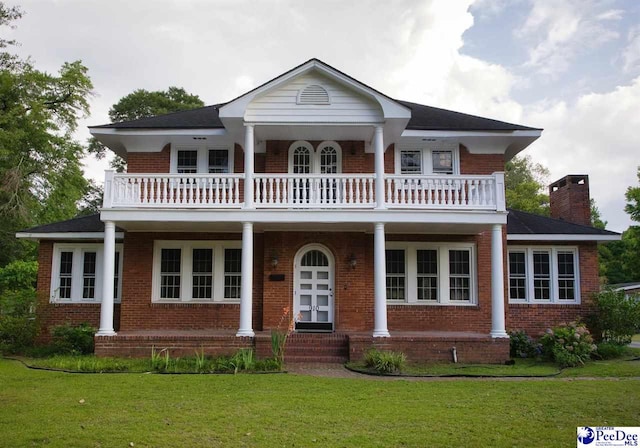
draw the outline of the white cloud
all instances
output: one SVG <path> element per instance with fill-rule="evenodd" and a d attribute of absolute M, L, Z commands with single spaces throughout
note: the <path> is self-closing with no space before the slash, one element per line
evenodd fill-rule
<path fill-rule="evenodd" d="M 578 54 L 619 37 L 619 33 L 613 28 L 612 22 L 616 22 L 622 18 L 620 11 L 616 10 L 605 10 L 601 12 L 603 3 L 593 0 L 531 0 L 532 8 L 523 26 L 516 31 L 515 35 L 529 44 L 528 59 L 524 64 L 525 68 L 533 68 L 539 74 L 553 77 L 568 70 L 572 62 Z"/>
<path fill-rule="evenodd" d="M 622 231 L 630 224 L 630 220 L 622 211 L 624 204 L 624 193 L 627 187 L 636 184 L 636 168 L 640 163 L 637 135 L 637 130 L 640 126 L 640 76 L 628 85 L 618 87 L 613 91 L 602 94 L 589 94 L 581 96 L 575 103 L 569 104 L 562 101 L 540 103 L 525 114 L 525 120 L 529 123 L 546 128 L 543 135 L 527 152 L 551 170 L 552 181 L 567 174 L 589 174 L 591 194 L 596 199 L 605 220 L 609 220 L 609 227 L 614 230 Z"/>
<path fill-rule="evenodd" d="M 627 73 L 635 72 L 640 70 L 640 26 L 636 26 L 628 32 L 628 43 L 622 53 L 623 67 L 624 71 Z"/>

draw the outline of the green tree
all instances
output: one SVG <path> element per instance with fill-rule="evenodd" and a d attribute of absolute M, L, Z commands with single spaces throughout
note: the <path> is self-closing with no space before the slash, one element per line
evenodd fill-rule
<path fill-rule="evenodd" d="M 89 108 L 87 99 L 92 93 L 92 84 L 87 74 L 87 68 L 79 61 L 64 63 L 56 75 L 36 70 L 31 60 L 21 59 L 7 50 L 16 42 L 0 40 L 0 143 L 0 258 L 0 267 L 12 260 L 23 258 L 33 252 L 33 246 L 15 239 L 15 232 L 29 226 L 72 217 L 77 213 L 76 204 L 87 191 L 88 185 L 80 168 L 80 160 L 84 154 L 84 148 L 72 138 L 79 117 L 88 115 Z M 0 1 L 0 27 L 13 26 L 13 22 L 23 15 L 17 7 L 10 8 Z"/>
<path fill-rule="evenodd" d="M 139 89 L 125 96 L 110 108 L 109 117 L 112 122 L 118 122 L 127 121 L 203 107 L 204 103 L 197 95 L 189 94 L 182 88 L 172 86 L 165 91 L 150 91 Z M 106 154 L 106 149 L 96 138 L 90 138 L 89 143 L 89 152 L 93 153 L 98 159 L 102 159 Z M 116 155 L 110 165 L 119 172 L 125 171 L 126 163 L 122 158 Z"/>
<path fill-rule="evenodd" d="M 634 187 L 629 186 L 626 191 L 625 196 L 627 203 L 625 206 L 625 210 L 630 216 L 632 220 L 640 223 L 640 186 Z M 637 169 L 637 177 L 640 185 L 640 165 Z"/>
<path fill-rule="evenodd" d="M 505 164 L 505 176 L 506 202 L 508 207 L 514 209 L 547 216 L 549 215 L 549 197 L 546 193 L 546 186 L 549 173 L 548 169 L 541 164 L 532 162 L 530 156 L 517 156 Z"/>

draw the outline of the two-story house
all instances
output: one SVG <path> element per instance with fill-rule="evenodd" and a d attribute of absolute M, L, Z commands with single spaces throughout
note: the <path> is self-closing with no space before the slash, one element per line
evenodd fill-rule
<path fill-rule="evenodd" d="M 177 113 L 90 128 L 91 134 L 127 161 L 127 173 L 106 172 L 103 210 L 97 215 L 29 229 L 17 236 L 40 240 L 38 291 L 44 338 L 52 324 L 88 321 L 99 327 L 96 337 L 96 354 L 147 356 L 152 347 L 170 347 L 174 353 L 191 354 L 201 348 L 210 353 L 227 353 L 242 347 L 254 347 L 260 356 L 270 355 L 269 332 L 295 318 L 295 331 L 289 344 L 291 358 L 314 360 L 332 360 L 358 357 L 370 346 L 402 350 L 412 359 L 449 359 L 454 345 L 461 361 L 501 361 L 509 358 L 508 328 L 523 328 L 536 333 L 551 324 L 585 315 L 589 308 L 589 294 L 598 290 L 597 242 L 620 238 L 618 234 L 589 227 L 588 177 L 571 175 L 552 186 L 552 211 L 559 220 L 505 209 L 504 164 L 538 138 L 542 130 L 397 100 L 389 97 L 314 58 L 227 103 Z"/>

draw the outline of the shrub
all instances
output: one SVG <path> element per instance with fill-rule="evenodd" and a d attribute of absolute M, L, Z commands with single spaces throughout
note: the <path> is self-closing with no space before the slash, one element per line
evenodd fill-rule
<path fill-rule="evenodd" d="M 594 302 L 596 310 L 595 314 L 590 317 L 589 322 L 591 327 L 596 335 L 604 341 L 609 342 L 614 342 L 620 345 L 630 343 L 633 335 L 640 330 L 640 299 L 637 297 L 626 297 L 624 291 L 615 291 L 609 288 L 599 293 L 594 295 Z"/>
<path fill-rule="evenodd" d="M 373 369 L 377 372 L 386 374 L 400 372 L 404 366 L 406 361 L 406 357 L 403 352 L 380 351 L 375 349 L 371 349 L 365 353 L 364 361 L 365 366 Z"/>
<path fill-rule="evenodd" d="M 614 342 L 600 342 L 597 346 L 596 356 L 601 359 L 613 359 L 620 358 L 626 355 L 630 352 L 629 348 L 623 344 L 622 345 Z"/>
<path fill-rule="evenodd" d="M 96 329 L 87 323 L 83 323 L 77 326 L 68 324 L 57 326 L 52 331 L 53 341 L 54 345 L 59 353 L 72 354 L 72 355 L 89 354 L 93 353 L 94 349 L 94 336 Z"/>
<path fill-rule="evenodd" d="M 231 358 L 230 363 L 234 370 L 234 373 L 238 373 L 240 371 L 253 370 L 255 364 L 254 353 L 252 349 L 239 349 Z"/>
<path fill-rule="evenodd" d="M 0 351 L 10 353 L 20 353 L 31 347 L 32 347 L 37 331 L 34 312 L 36 299 L 35 291 L 31 288 L 20 290 L 5 290 L 0 295 Z"/>
<path fill-rule="evenodd" d="M 583 364 L 588 361 L 597 348 L 593 343 L 593 339 L 585 325 L 581 323 L 574 322 L 567 325 L 560 326 L 547 330 L 545 335 L 540 340 L 543 350 L 543 354 L 550 359 L 557 363 L 562 367 L 572 367 Z"/>
<path fill-rule="evenodd" d="M 513 358 L 531 358 L 540 357 L 542 349 L 540 345 L 534 341 L 522 330 L 514 331 L 509 333 L 510 339 L 510 356 Z"/>

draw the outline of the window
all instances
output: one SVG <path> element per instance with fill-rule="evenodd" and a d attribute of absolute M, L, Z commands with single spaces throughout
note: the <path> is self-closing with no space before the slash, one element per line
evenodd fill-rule
<path fill-rule="evenodd" d="M 342 170 L 342 150 L 338 143 L 334 141 L 327 141 L 321 142 L 315 149 L 308 141 L 297 141 L 289 146 L 289 163 L 288 172 L 294 174 L 311 174 L 315 173 L 328 174 L 339 174 Z"/>
<path fill-rule="evenodd" d="M 386 294 L 388 300 L 405 300 L 405 250 L 386 250 Z"/>
<path fill-rule="evenodd" d="M 225 149 L 215 149 L 213 150 L 209 150 L 208 155 L 208 173 L 229 173 L 229 151 Z"/>
<path fill-rule="evenodd" d="M 221 301 L 234 301 L 240 298 L 241 282 L 241 241 L 155 241 L 154 252 L 152 302 L 190 302 L 203 303 Z"/>
<path fill-rule="evenodd" d="M 197 173 L 224 174 L 233 172 L 233 154 L 232 145 L 225 146 L 205 147 L 180 147 L 172 148 L 171 153 L 171 160 L 170 164 L 172 173 L 177 173 L 181 174 L 186 173 Z"/>
<path fill-rule="evenodd" d="M 580 303 L 579 289 L 577 248 L 567 247 L 509 247 L 508 251 L 509 285 L 509 302 L 514 303 Z"/>
<path fill-rule="evenodd" d="M 416 142 L 415 144 L 407 143 L 402 143 L 397 146 L 395 171 L 397 174 L 418 175 L 459 174 L 459 152 L 458 145 L 454 143 L 438 142 Z"/>
<path fill-rule="evenodd" d="M 177 150 L 177 173 L 197 173 L 198 169 L 198 150 Z"/>
<path fill-rule="evenodd" d="M 100 302 L 102 298 L 103 278 L 103 245 L 98 243 L 56 243 L 53 249 L 50 298 L 51 302 L 68 303 L 93 302 Z M 114 264 L 114 294 L 115 302 L 119 301 L 121 289 L 122 267 L 121 259 L 122 245 L 117 243 Z"/>
<path fill-rule="evenodd" d="M 386 276 L 387 298 L 390 303 L 425 304 L 445 304 L 468 305 L 476 303 L 475 280 L 475 250 L 473 244 L 465 243 L 430 243 L 408 242 L 388 242 L 386 252 Z"/>
<path fill-rule="evenodd" d="M 438 297 L 438 272 L 437 268 L 438 262 L 438 254 L 437 250 L 431 249 L 429 250 L 417 250 L 417 298 L 420 302 L 421 300 L 430 301 L 437 301 Z"/>

